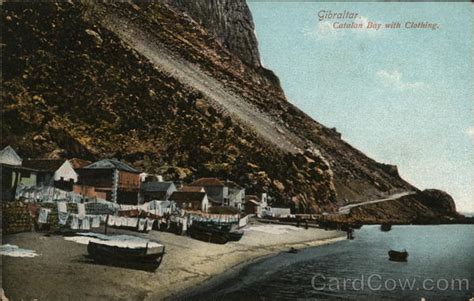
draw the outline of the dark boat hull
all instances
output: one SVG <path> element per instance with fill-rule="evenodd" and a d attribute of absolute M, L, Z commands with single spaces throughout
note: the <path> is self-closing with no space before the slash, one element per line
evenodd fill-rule
<path fill-rule="evenodd" d="M 229 240 L 232 241 L 239 241 L 243 236 L 244 232 L 242 231 L 232 231 L 228 233 Z"/>
<path fill-rule="evenodd" d="M 226 224 L 214 224 L 210 223 L 194 222 L 188 230 L 188 234 L 193 238 L 204 241 L 213 243 L 224 244 L 230 241 L 238 241 L 243 237 L 244 232 L 240 230 L 233 229 L 232 225 Z"/>
<path fill-rule="evenodd" d="M 400 252 L 391 250 L 391 251 L 388 252 L 389 258 L 389 260 L 394 261 L 402 262 L 406 262 L 408 257 L 408 252 Z"/>
<path fill-rule="evenodd" d="M 191 228 L 188 231 L 189 235 L 193 238 L 199 240 L 212 243 L 220 244 L 224 244 L 228 242 L 229 240 L 228 236 L 224 233 L 222 233 L 211 231 L 206 231 L 205 229 Z"/>
<path fill-rule="evenodd" d="M 155 271 L 160 266 L 165 252 L 163 247 L 162 252 L 158 253 L 147 254 L 147 248 L 138 248 L 134 249 L 109 246 L 92 242 L 89 242 L 88 249 L 89 256 L 96 262 L 102 264 L 143 270 L 148 271 Z"/>

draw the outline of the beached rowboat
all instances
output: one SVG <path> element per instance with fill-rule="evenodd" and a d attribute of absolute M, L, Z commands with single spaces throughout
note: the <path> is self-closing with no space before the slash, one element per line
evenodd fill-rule
<path fill-rule="evenodd" d="M 165 253 L 165 249 L 164 245 L 159 252 L 150 253 L 148 247 L 142 248 L 130 248 L 114 246 L 90 241 L 88 245 L 88 252 L 91 258 L 95 261 L 102 264 L 124 267 L 149 271 L 155 271 L 160 265 Z"/>

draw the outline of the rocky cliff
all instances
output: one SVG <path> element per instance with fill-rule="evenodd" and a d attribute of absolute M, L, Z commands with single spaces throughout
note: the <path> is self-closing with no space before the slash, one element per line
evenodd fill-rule
<path fill-rule="evenodd" d="M 188 15 L 199 24 L 220 43 L 222 47 L 228 50 L 245 64 L 251 67 L 258 77 L 258 79 L 274 86 L 275 89 L 282 93 L 278 77 L 272 71 L 262 67 L 258 46 L 258 42 L 255 33 L 255 27 L 251 13 L 245 1 L 246 0 L 220 0 L 198 1 L 174 0 L 163 0 L 164 3 L 168 3 L 174 8 Z"/>
<path fill-rule="evenodd" d="M 118 157 L 147 171 L 163 173 L 169 179 L 188 181 L 201 176 L 216 176 L 233 180 L 247 187 L 249 193 L 268 191 L 278 205 L 294 206 L 305 212 L 333 211 L 347 199 L 357 202 L 398 192 L 417 189 L 399 177 L 396 167 L 375 162 L 342 140 L 339 133 L 318 123 L 287 101 L 275 75 L 261 66 L 250 12 L 245 3 L 223 0 L 195 2 L 168 0 L 159 3 L 153 2 L 102 3 L 91 1 L 76 3 L 3 3 L 2 17 L 4 90 L 2 97 L 2 145 L 11 144 L 25 157 L 82 157 L 93 160 L 105 157 Z M 411 206 L 415 216 L 424 214 L 421 206 Z M 416 204 L 424 201 L 415 197 Z"/>
<path fill-rule="evenodd" d="M 234 54 L 245 63 L 255 68 L 260 68 L 261 66 L 257 40 L 255 34 L 255 28 L 250 11 L 244 0 L 219 0 L 199 1 L 169 0 L 169 3 L 178 9 L 188 14 L 206 29 L 209 33 L 213 34 L 220 43 Z"/>
<path fill-rule="evenodd" d="M 442 191 L 433 189 L 426 189 L 428 190 L 419 191 L 414 194 L 402 197 L 394 201 L 365 205 L 352 209 L 349 215 L 343 218 L 343 220 L 355 223 L 375 224 L 382 223 L 389 223 L 406 224 L 410 223 L 419 224 L 442 223 L 451 223 L 460 220 L 461 216 L 456 211 L 454 200 L 446 193 Z"/>

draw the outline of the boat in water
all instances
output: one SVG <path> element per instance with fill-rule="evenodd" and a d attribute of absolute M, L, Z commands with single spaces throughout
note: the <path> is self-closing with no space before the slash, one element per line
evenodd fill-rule
<path fill-rule="evenodd" d="M 399 251 L 391 250 L 388 252 L 389 258 L 389 260 L 394 261 L 402 262 L 406 262 L 408 257 L 408 253 L 406 250 L 402 251 Z"/>
<path fill-rule="evenodd" d="M 158 248 L 157 252 L 151 252 L 147 245 L 145 248 L 131 248 L 115 246 L 103 243 L 90 241 L 87 248 L 89 256 L 96 262 L 102 264 L 149 271 L 155 271 L 160 265 L 165 253 L 165 247 Z"/>
<path fill-rule="evenodd" d="M 390 224 L 381 224 L 380 229 L 383 232 L 387 232 L 391 230 L 392 229 L 392 225 Z"/>

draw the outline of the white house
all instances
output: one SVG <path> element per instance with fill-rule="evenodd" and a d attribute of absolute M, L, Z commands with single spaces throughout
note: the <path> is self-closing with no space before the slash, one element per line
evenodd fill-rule
<path fill-rule="evenodd" d="M 78 179 L 78 175 L 75 171 L 72 164 L 67 160 L 65 160 L 63 164 L 54 172 L 54 181 L 72 181 L 77 184 Z"/>
<path fill-rule="evenodd" d="M 78 175 L 74 169 L 72 164 L 68 160 L 62 159 L 57 160 L 55 159 L 37 159 L 33 160 L 24 160 L 22 165 L 25 167 L 38 170 L 37 185 L 53 186 L 57 186 L 66 190 L 72 190 L 72 184 L 78 182 Z"/>
<path fill-rule="evenodd" d="M 175 202 L 177 207 L 186 210 L 207 212 L 209 207 L 209 200 L 205 192 L 185 191 L 176 191 L 168 198 L 172 201 Z"/>
<path fill-rule="evenodd" d="M 23 161 L 21 158 L 15 151 L 11 146 L 6 146 L 5 148 L 0 151 L 0 164 L 6 164 L 16 166 L 21 166 Z"/>
<path fill-rule="evenodd" d="M 228 187 L 228 196 L 227 200 L 224 200 L 226 206 L 237 208 L 237 209 L 242 210 L 243 208 L 243 204 L 245 200 L 245 189 L 236 183 L 232 181 L 227 180 L 224 185 Z"/>

